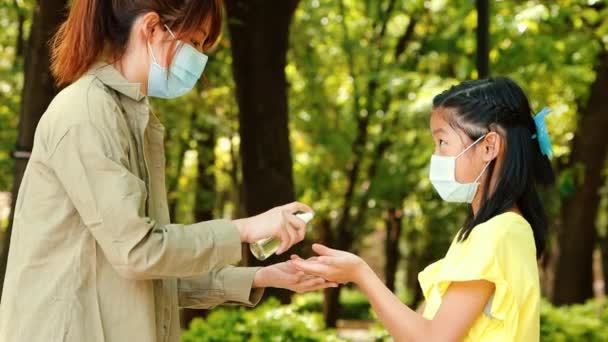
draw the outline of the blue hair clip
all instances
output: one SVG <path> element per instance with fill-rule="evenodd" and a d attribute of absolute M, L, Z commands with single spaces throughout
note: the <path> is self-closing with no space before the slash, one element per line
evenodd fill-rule
<path fill-rule="evenodd" d="M 532 136 L 533 139 L 537 139 L 541 150 L 542 154 L 550 158 L 551 158 L 553 154 L 551 141 L 546 124 L 546 116 L 552 112 L 548 107 L 544 107 L 542 110 L 535 115 L 534 120 L 536 127 L 537 133 Z"/>

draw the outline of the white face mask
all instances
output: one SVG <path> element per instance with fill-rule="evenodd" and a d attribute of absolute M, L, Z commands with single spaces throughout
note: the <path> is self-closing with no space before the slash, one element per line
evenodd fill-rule
<path fill-rule="evenodd" d="M 471 203 L 475 195 L 479 185 L 478 181 L 480 179 L 490 163 L 488 162 L 477 178 L 471 183 L 461 183 L 456 180 L 456 160 L 472 147 L 485 137 L 485 135 L 478 139 L 472 144 L 456 156 L 444 156 L 432 155 L 430 169 L 430 180 L 433 186 L 443 200 L 448 202 L 463 203 Z"/>

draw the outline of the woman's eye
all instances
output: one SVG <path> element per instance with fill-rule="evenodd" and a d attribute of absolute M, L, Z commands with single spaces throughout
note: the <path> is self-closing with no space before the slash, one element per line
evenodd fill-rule
<path fill-rule="evenodd" d="M 191 40 L 192 43 L 194 47 L 198 48 L 202 46 L 201 45 L 200 42 L 199 42 L 195 40 Z"/>
<path fill-rule="evenodd" d="M 446 142 L 444 140 L 440 139 L 439 142 L 439 146 L 442 146 L 446 144 Z"/>

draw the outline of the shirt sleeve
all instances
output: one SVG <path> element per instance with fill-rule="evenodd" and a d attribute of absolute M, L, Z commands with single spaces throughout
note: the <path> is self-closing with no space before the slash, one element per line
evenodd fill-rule
<path fill-rule="evenodd" d="M 495 291 L 484 313 L 494 319 L 504 320 L 508 313 L 514 306 L 514 300 L 511 287 L 504 273 L 509 254 L 517 251 L 512 250 L 513 241 L 504 235 L 505 228 L 494 225 L 481 225 L 473 229 L 467 240 L 460 242 L 455 242 L 448 252 L 441 265 L 434 276 L 433 287 L 443 297 L 452 282 L 462 282 L 480 280 L 485 280 L 491 282 L 495 285 Z M 433 290 L 429 285 L 427 289 Z"/>
<path fill-rule="evenodd" d="M 105 132 L 89 122 L 83 122 L 69 127 L 50 153 L 47 162 L 54 172 L 85 226 L 92 234 L 108 259 L 118 273 L 127 278 L 136 279 L 153 279 L 196 276 L 239 261 L 241 257 L 241 243 L 238 231 L 230 221 L 218 220 L 186 225 L 175 224 L 161 225 L 142 215 L 147 195 L 145 183 L 125 167 L 126 153 L 111 133 Z"/>
<path fill-rule="evenodd" d="M 258 304 L 262 297 L 264 290 L 260 288 L 256 289 L 251 289 L 256 272 L 261 268 L 253 267 L 238 267 L 228 266 L 220 269 L 213 270 L 201 276 L 183 279 L 178 279 L 178 295 L 180 307 L 198 309 L 208 309 L 223 304 L 238 304 L 252 307 Z"/>

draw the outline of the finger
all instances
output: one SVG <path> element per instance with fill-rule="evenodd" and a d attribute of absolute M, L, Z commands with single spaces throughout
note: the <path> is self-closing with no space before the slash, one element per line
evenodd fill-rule
<path fill-rule="evenodd" d="M 289 242 L 286 248 L 283 252 L 289 249 L 290 248 L 298 242 L 297 238 L 297 234 L 296 230 L 292 227 L 287 218 L 287 219 L 283 228 L 284 231 L 286 236 L 288 236 L 288 240 Z M 288 217 L 290 215 L 284 215 Z"/>
<path fill-rule="evenodd" d="M 275 254 L 280 255 L 284 252 L 289 249 L 290 245 L 290 236 L 284 229 L 279 232 L 279 236 L 281 243 Z"/>
<path fill-rule="evenodd" d="M 314 214 L 314 210 L 312 208 L 305 204 L 298 202 L 293 202 L 286 205 L 285 204 L 285 209 L 287 209 L 290 213 L 303 212 L 310 212 Z"/>
<path fill-rule="evenodd" d="M 334 266 L 337 264 L 336 259 L 335 257 L 323 256 L 321 256 L 317 258 L 317 261 L 326 265 Z"/>
<path fill-rule="evenodd" d="M 299 287 L 302 288 L 308 288 L 318 286 L 323 284 L 326 283 L 325 279 L 317 277 L 312 277 L 310 278 L 309 278 L 300 282 Z"/>
<path fill-rule="evenodd" d="M 327 282 L 322 279 L 318 278 L 316 278 L 306 282 L 303 282 L 299 288 L 301 292 L 308 292 L 315 291 L 331 287 L 335 287 L 339 286 L 335 283 L 331 282 Z"/>
<path fill-rule="evenodd" d="M 304 262 L 297 260 L 292 260 L 291 263 L 298 269 L 310 275 L 314 275 L 323 278 L 327 279 L 330 274 L 332 273 L 330 267 L 326 265 L 322 264 L 318 262 L 312 262 L 308 261 Z"/>
<path fill-rule="evenodd" d="M 302 235 L 301 236 L 301 238 L 298 242 L 302 240 L 303 239 L 306 232 L 307 223 L 294 215 L 287 213 L 286 212 L 285 218 L 288 224 L 287 226 L 291 229 L 295 230 L 298 236 Z"/>
<path fill-rule="evenodd" d="M 296 235 L 297 241 L 298 243 L 304 240 L 305 236 L 307 232 L 307 230 L 305 226 L 303 229 L 299 229 L 296 231 Z"/>
<path fill-rule="evenodd" d="M 321 244 L 315 243 L 312 247 L 313 251 L 320 255 L 329 256 L 337 256 L 341 251 L 333 249 L 332 249 Z"/>
<path fill-rule="evenodd" d="M 291 239 L 286 231 L 282 231 L 280 234 L 281 238 L 281 244 L 277 250 L 276 254 L 279 255 L 283 254 L 286 251 L 291 247 L 289 240 Z"/>
<path fill-rule="evenodd" d="M 285 211 L 281 211 L 282 219 L 281 227 L 278 233 L 279 233 L 281 241 L 281 244 L 279 248 L 275 254 L 280 255 L 289 249 L 292 245 L 292 238 L 285 226 L 288 224 L 286 220 L 288 215 Z"/>
<path fill-rule="evenodd" d="M 303 260 L 302 258 L 297 255 L 293 254 L 290 257 L 291 260 Z"/>
<path fill-rule="evenodd" d="M 311 275 L 306 274 L 300 279 L 303 280 L 307 280 L 311 279 L 318 278 L 318 277 Z"/>

